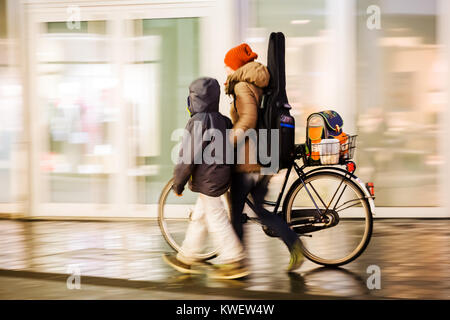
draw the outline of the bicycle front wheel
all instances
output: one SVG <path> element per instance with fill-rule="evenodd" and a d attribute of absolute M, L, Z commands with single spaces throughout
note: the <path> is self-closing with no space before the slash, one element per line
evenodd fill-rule
<path fill-rule="evenodd" d="M 158 221 L 163 237 L 170 246 L 173 249 L 177 252 L 182 252 L 182 245 L 185 238 L 188 227 L 192 220 L 195 206 L 198 195 L 187 188 L 184 192 L 182 197 L 177 197 L 172 191 L 173 179 L 171 179 L 162 190 L 159 201 L 158 212 Z M 207 233 L 205 230 L 201 243 L 197 244 L 203 248 L 193 248 L 195 252 L 190 251 L 189 256 L 199 260 L 207 260 L 213 258 L 217 255 L 215 246 L 211 238 Z"/>
<path fill-rule="evenodd" d="M 306 236 L 301 237 L 304 255 L 310 260 L 316 263 L 327 266 L 338 266 L 346 264 L 357 258 L 365 249 L 370 241 L 373 225 L 372 213 L 369 201 L 361 187 L 350 178 L 341 173 L 329 171 L 320 171 L 309 175 L 302 181 L 298 180 L 293 184 L 287 195 L 284 208 L 285 218 L 295 231 Z M 311 222 L 318 211 L 317 207 L 326 217 L 325 221 L 321 223 Z"/>

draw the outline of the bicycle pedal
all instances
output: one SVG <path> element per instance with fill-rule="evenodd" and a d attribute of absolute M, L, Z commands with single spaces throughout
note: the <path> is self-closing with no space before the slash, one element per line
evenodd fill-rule
<path fill-rule="evenodd" d="M 245 213 L 244 212 L 241 216 L 241 223 L 246 223 L 249 219 L 250 221 L 250 217 Z"/>

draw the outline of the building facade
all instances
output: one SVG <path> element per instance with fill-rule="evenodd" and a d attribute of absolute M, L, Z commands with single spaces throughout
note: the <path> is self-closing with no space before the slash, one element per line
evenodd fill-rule
<path fill-rule="evenodd" d="M 225 82 L 223 58 L 228 49 L 245 41 L 259 54 L 258 62 L 266 63 L 268 39 L 271 31 L 282 31 L 286 36 L 287 93 L 297 122 L 296 143 L 305 141 L 305 120 L 310 113 L 324 109 L 334 109 L 344 117 L 344 131 L 358 135 L 357 174 L 362 180 L 375 182 L 377 217 L 450 217 L 449 188 L 450 141 L 449 84 L 450 5 L 444 0 L 230 0 L 167 1 L 109 0 L 102 1 L 0 0 L 0 194 L 0 214 L 11 217 L 142 218 L 155 217 L 159 192 L 170 177 L 173 169 L 172 157 L 177 144 L 176 130 L 184 127 L 189 116 L 185 110 L 189 83 L 198 76 L 210 76 Z M 282 177 L 275 176 L 271 182 L 269 197 L 278 192 Z M 221 93 L 221 111 L 228 115 L 230 98 Z"/>

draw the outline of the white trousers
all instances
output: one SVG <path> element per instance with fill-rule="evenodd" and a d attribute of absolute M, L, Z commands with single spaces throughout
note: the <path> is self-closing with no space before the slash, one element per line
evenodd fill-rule
<path fill-rule="evenodd" d="M 191 264 L 196 261 L 196 255 L 202 252 L 208 232 L 212 238 L 214 247 L 217 248 L 221 263 L 226 264 L 241 261 L 245 256 L 244 249 L 233 228 L 230 222 L 223 202 L 220 197 L 211 197 L 200 193 L 195 206 L 187 231 L 186 236 L 183 242 L 180 253 L 178 253 L 177 258 L 184 263 Z"/>

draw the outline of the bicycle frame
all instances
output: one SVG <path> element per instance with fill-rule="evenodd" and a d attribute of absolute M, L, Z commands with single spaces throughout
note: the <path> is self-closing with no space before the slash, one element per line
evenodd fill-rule
<path fill-rule="evenodd" d="M 305 189 L 312 201 L 316 209 L 317 215 L 314 216 L 318 220 L 325 216 L 328 211 L 331 204 L 335 198 L 343 182 L 347 178 L 355 178 L 357 177 L 353 174 L 356 169 L 352 171 L 345 170 L 337 167 L 325 166 L 317 168 L 305 173 L 304 169 L 308 166 L 304 165 L 300 167 L 294 160 L 292 164 L 287 170 L 282 187 L 276 201 L 272 201 L 264 200 L 263 204 L 266 205 L 273 206 L 274 208 L 272 212 L 274 214 L 281 214 L 282 212 L 278 210 L 281 204 L 281 201 L 285 193 L 286 188 L 289 177 L 293 167 Z M 304 178 L 309 174 L 319 171 L 330 171 L 328 170 L 336 171 L 344 173 L 343 178 L 335 193 L 332 198 L 328 205 L 325 205 L 320 197 L 319 198 L 322 202 L 322 203 L 326 208 L 324 212 L 320 209 L 310 191 L 304 182 Z M 247 197 L 246 201 L 247 205 L 254 211 L 256 210 L 255 206 Z M 346 187 L 345 186 L 340 195 L 336 205 L 344 192 Z M 316 194 L 317 196 L 317 191 L 311 186 Z M 258 220 L 253 218 L 252 219 L 248 218 L 251 220 Z"/>

